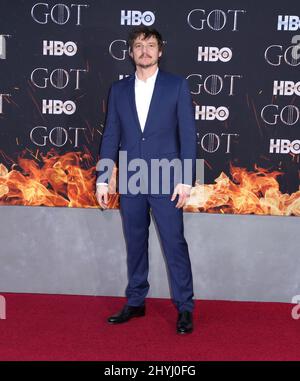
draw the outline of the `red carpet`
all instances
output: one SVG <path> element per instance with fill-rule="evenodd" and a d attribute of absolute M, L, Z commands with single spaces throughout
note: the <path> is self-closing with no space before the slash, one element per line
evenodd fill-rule
<path fill-rule="evenodd" d="M 300 360 L 300 346 L 299 342 L 300 320 L 292 320 L 291 311 L 294 305 L 281 303 L 231 302 L 217 301 L 197 301 L 194 317 L 195 321 L 195 331 L 192 335 L 180 336 L 175 333 L 175 324 L 177 313 L 170 300 L 156 299 L 147 299 L 147 313 L 145 317 L 136 319 L 118 326 L 111 326 L 106 323 L 106 318 L 120 309 L 124 302 L 124 298 L 25 294 L 4 293 L 6 300 L 6 320 L 0 320 L 0 360 L 97 360 L 120 361 L 135 360 L 170 361 L 189 360 L 193 361 L 222 360 Z"/>

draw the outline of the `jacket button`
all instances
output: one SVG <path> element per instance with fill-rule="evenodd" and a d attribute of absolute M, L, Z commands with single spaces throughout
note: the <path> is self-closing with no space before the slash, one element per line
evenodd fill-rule
<path fill-rule="evenodd" d="M 142 140 L 143 141 L 145 141 L 147 139 L 143 137 Z"/>

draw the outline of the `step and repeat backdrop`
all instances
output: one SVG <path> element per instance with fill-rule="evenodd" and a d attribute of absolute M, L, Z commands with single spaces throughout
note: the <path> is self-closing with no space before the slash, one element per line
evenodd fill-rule
<path fill-rule="evenodd" d="M 277 1 L 225 0 L 182 1 L 166 0 L 131 1 L 120 0 L 52 1 L 40 2 L 28 0 L 0 0 L 0 205 L 53 206 L 94 208 L 98 207 L 95 197 L 96 166 L 104 126 L 108 92 L 112 82 L 132 73 L 134 68 L 128 54 L 127 33 L 135 26 L 144 25 L 158 29 L 164 38 L 164 51 L 160 64 L 161 68 L 187 78 L 193 99 L 197 131 L 198 157 L 204 160 L 204 183 L 196 182 L 184 211 L 193 212 L 300 216 L 299 160 L 300 146 L 300 10 L 298 0 Z M 109 208 L 119 208 L 118 194 L 110 195 Z M 119 173 L 116 166 L 114 176 Z"/>

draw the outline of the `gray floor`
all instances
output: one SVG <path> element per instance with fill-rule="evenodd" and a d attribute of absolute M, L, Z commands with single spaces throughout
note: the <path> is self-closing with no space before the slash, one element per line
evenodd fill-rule
<path fill-rule="evenodd" d="M 126 283 L 126 252 L 119 209 L 102 212 L 96 209 L 79 209 L 13 206 L 0 206 L 1 230 L 0 235 L 1 243 L 0 292 L 17 292 L 123 296 Z M 295 217 L 248 216 L 184 213 L 185 235 L 189 245 L 194 277 L 195 297 L 201 299 L 271 301 L 290 302 L 293 296 L 300 294 L 300 219 Z M 152 221 L 150 228 L 149 248 L 150 260 L 150 297 L 169 297 L 169 290 L 165 266 L 155 226 Z"/>

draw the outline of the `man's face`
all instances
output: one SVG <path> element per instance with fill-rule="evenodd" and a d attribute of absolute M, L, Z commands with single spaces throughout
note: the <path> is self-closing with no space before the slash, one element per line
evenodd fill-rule
<path fill-rule="evenodd" d="M 143 68 L 147 68 L 157 64 L 159 57 L 163 54 L 159 50 L 158 43 L 156 37 L 152 36 L 147 39 L 144 39 L 144 35 L 139 35 L 135 40 L 133 44 L 132 50 L 130 54 L 136 65 Z"/>

